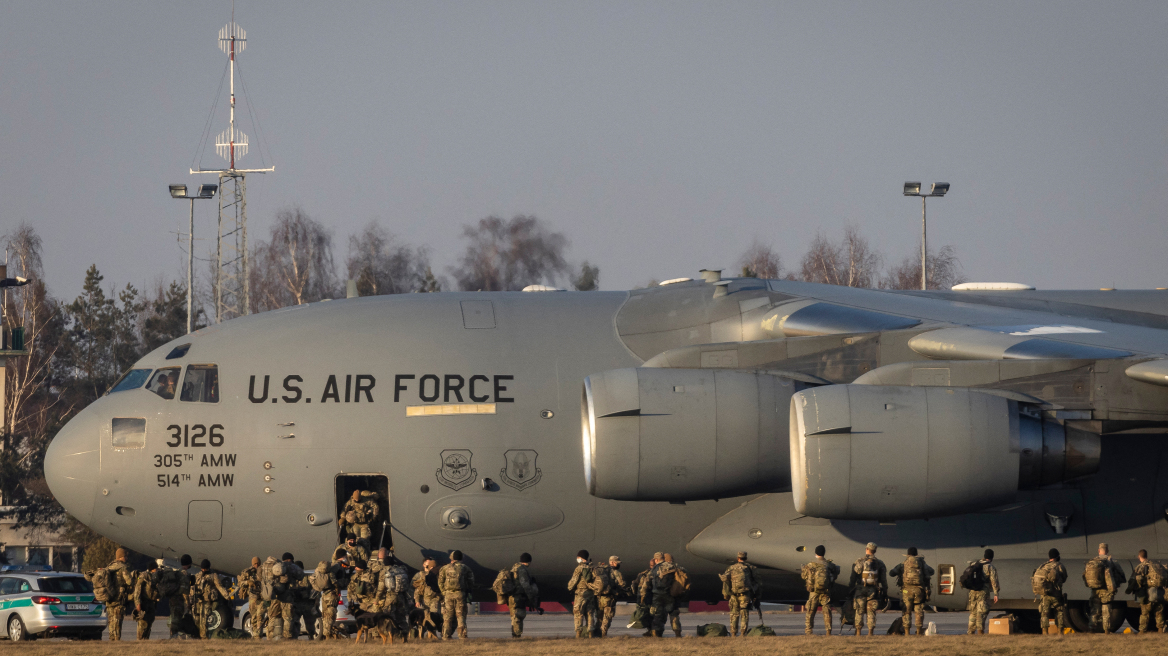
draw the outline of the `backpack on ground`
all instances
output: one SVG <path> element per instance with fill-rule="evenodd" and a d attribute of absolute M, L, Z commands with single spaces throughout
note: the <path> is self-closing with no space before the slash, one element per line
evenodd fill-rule
<path fill-rule="evenodd" d="M 507 603 L 506 598 L 514 594 L 516 588 L 514 575 L 510 568 L 504 568 L 499 571 L 492 585 L 492 590 L 497 594 L 498 603 L 503 604 Z"/>
<path fill-rule="evenodd" d="M 776 632 L 771 627 L 764 625 L 759 625 L 749 630 L 746 634 L 747 637 L 763 637 L 776 636 Z"/>
<path fill-rule="evenodd" d="M 1084 579 L 1088 588 L 1095 590 L 1107 588 L 1106 574 L 1107 564 L 1103 559 L 1095 558 L 1086 563 L 1084 575 Z"/>
<path fill-rule="evenodd" d="M 324 561 L 320 561 L 315 569 L 313 574 L 310 578 L 310 582 L 313 589 L 320 592 L 326 592 L 332 587 L 329 580 L 329 564 Z"/>
<path fill-rule="evenodd" d="M 973 591 L 981 591 L 985 589 L 987 583 L 984 571 L 984 564 L 979 561 L 971 564 L 964 570 L 959 579 L 960 585 L 965 589 Z"/>
<path fill-rule="evenodd" d="M 924 578 L 921 565 L 921 558 L 914 556 L 909 556 L 902 565 L 902 581 L 905 586 L 911 586 L 918 587 L 924 585 Z"/>
<path fill-rule="evenodd" d="M 589 586 L 597 596 L 610 596 L 616 593 L 610 567 L 606 564 L 599 564 L 593 568 L 593 579 Z"/>
<path fill-rule="evenodd" d="M 93 572 L 91 579 L 95 598 L 98 602 L 107 603 L 115 601 L 119 598 L 120 591 L 116 574 L 105 567 L 102 567 Z"/>
<path fill-rule="evenodd" d="M 726 625 L 718 623 L 709 623 L 711 624 L 699 625 L 696 628 L 696 634 L 700 637 L 728 637 L 730 634 Z"/>
<path fill-rule="evenodd" d="M 689 592 L 691 585 L 690 581 L 686 572 L 679 568 L 673 572 L 673 579 L 669 589 L 670 596 L 677 598 L 683 597 Z"/>
<path fill-rule="evenodd" d="M 646 621 L 647 619 L 651 624 L 651 616 L 649 613 L 649 608 L 643 605 L 638 604 L 635 609 L 626 628 L 633 629 L 638 629 L 647 628 Z"/>

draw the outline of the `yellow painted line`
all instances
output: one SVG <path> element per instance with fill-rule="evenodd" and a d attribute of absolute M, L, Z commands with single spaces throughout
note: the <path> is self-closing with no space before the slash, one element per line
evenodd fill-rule
<path fill-rule="evenodd" d="M 496 403 L 468 403 L 466 404 L 411 405 L 406 407 L 406 417 L 446 416 L 459 415 L 496 415 Z"/>

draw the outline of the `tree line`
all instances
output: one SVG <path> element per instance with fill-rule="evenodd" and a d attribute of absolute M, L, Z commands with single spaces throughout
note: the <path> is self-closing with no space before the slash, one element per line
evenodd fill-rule
<path fill-rule="evenodd" d="M 28 356 L 7 359 L 6 420 L 0 430 L 0 506 L 22 526 L 64 529 L 67 539 L 104 550 L 110 547 L 83 526 L 67 517 L 50 493 L 44 478 L 44 454 L 53 436 L 74 414 L 106 392 L 123 372 L 146 353 L 186 333 L 186 283 L 160 277 L 146 290 L 109 285 L 95 263 L 87 269 L 80 294 L 70 302 L 50 295 L 42 259 L 43 243 L 33 227 L 24 223 L 3 238 L 9 252 L 8 275 L 31 279 L 31 284 L 7 290 L 6 324 L 24 327 Z M 488 217 L 462 228 L 463 250 L 453 265 L 436 274 L 428 247 L 409 245 L 374 221 L 349 238 L 343 262 L 338 267 L 332 231 L 298 207 L 279 211 L 266 238 L 252 247 L 250 276 L 252 312 L 346 296 L 344 279 L 355 281 L 361 296 L 448 291 L 516 291 L 535 283 L 584 291 L 599 290 L 600 270 L 587 261 L 572 266 L 566 256 L 569 239 L 534 216 Z M 911 256 L 889 267 L 856 227 L 848 227 L 838 241 L 818 232 L 794 269 L 788 269 L 772 247 L 757 239 L 742 253 L 740 264 L 743 277 L 798 280 L 847 286 L 895 289 L 919 289 L 920 261 Z M 952 247 L 948 245 L 929 257 L 930 288 L 944 289 L 961 280 L 960 264 Z M 206 326 L 212 313 L 213 275 L 210 283 L 196 284 L 195 328 Z"/>

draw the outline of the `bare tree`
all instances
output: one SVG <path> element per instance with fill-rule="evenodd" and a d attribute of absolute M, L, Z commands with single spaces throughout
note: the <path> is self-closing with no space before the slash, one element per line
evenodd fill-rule
<path fill-rule="evenodd" d="M 845 286 L 870 288 L 878 286 L 881 257 L 870 245 L 868 241 L 855 226 L 847 226 L 841 241 L 837 243 L 833 242 L 821 232 L 817 233 L 801 262 L 801 277 L 803 281 Z"/>
<path fill-rule="evenodd" d="M 956 250 L 952 245 L 946 245 L 936 252 L 927 254 L 926 261 L 928 269 L 927 288 L 932 289 L 947 290 L 965 280 Z M 907 256 L 900 264 L 891 267 L 880 286 L 888 289 L 919 290 L 921 286 L 921 263 L 918 255 Z"/>
<path fill-rule="evenodd" d="M 430 268 L 428 251 L 423 247 L 413 249 L 406 245 L 397 243 L 396 238 L 373 220 L 361 232 L 349 238 L 349 252 L 346 262 L 348 278 L 356 281 L 361 296 L 408 293 L 420 291 L 426 286 L 426 278 Z"/>
<path fill-rule="evenodd" d="M 297 206 L 279 211 L 268 241 L 257 244 L 250 274 L 252 310 L 259 312 L 331 298 L 337 294 L 337 286 L 331 232 Z"/>
<path fill-rule="evenodd" d="M 458 266 L 450 269 L 461 290 L 468 291 L 517 291 L 528 285 L 544 283 L 554 285 L 557 277 L 567 273 L 568 269 L 563 253 L 568 241 L 562 234 L 548 230 L 540 220 L 533 216 L 518 215 L 509 221 L 493 216 L 480 220 L 476 226 L 464 226 L 463 236 L 470 241 Z"/>
<path fill-rule="evenodd" d="M 780 257 L 769 244 L 765 244 L 755 238 L 745 253 L 741 257 L 742 277 L 757 278 L 765 280 L 778 279 L 783 276 L 783 268 Z"/>

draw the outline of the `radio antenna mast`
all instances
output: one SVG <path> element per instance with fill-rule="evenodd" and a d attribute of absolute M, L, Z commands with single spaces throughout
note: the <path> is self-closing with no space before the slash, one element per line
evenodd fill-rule
<path fill-rule="evenodd" d="M 250 313 L 249 260 L 247 237 L 246 174 L 273 172 L 275 168 L 249 169 L 237 168 L 237 161 L 248 153 L 248 136 L 235 128 L 235 99 L 234 84 L 236 56 L 247 47 L 246 32 L 234 22 L 234 6 L 231 21 L 219 31 L 218 43 L 221 50 L 229 56 L 230 86 L 229 128 L 216 136 L 216 154 L 228 161 L 227 169 L 191 169 L 190 174 L 214 173 L 219 175 L 219 209 L 216 268 L 213 279 L 217 323 Z"/>

